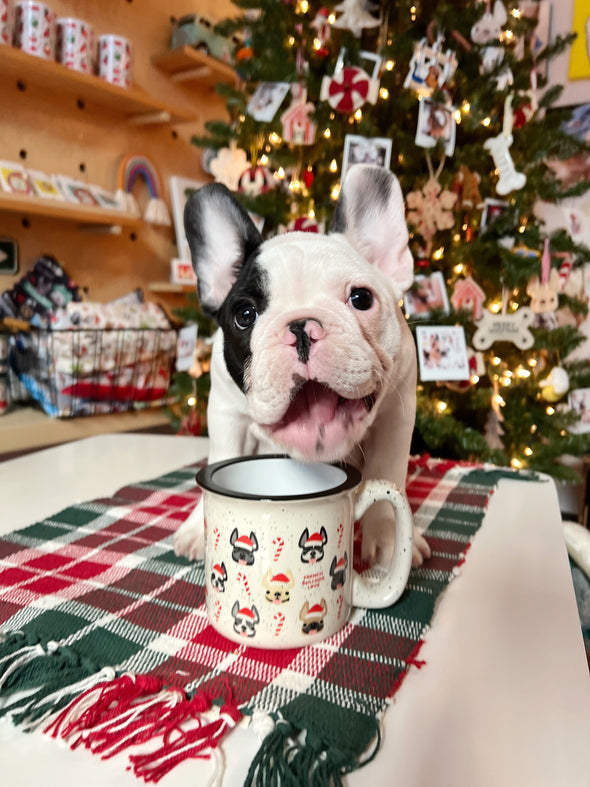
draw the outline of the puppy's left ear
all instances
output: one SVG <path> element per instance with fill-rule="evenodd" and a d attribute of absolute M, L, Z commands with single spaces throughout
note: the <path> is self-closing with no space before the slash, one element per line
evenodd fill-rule
<path fill-rule="evenodd" d="M 193 193 L 185 206 L 184 215 L 185 231 L 191 252 L 193 267 L 197 277 L 199 298 L 204 311 L 213 317 L 228 295 L 244 262 L 261 243 L 262 238 L 248 215 L 225 186 L 212 182 Z"/>
<path fill-rule="evenodd" d="M 388 169 L 367 165 L 354 165 L 348 172 L 343 183 L 330 231 L 342 233 L 355 249 L 392 281 L 397 296 L 401 297 L 413 282 L 413 258 L 408 247 L 409 236 L 405 218 L 403 198 L 398 180 Z"/>

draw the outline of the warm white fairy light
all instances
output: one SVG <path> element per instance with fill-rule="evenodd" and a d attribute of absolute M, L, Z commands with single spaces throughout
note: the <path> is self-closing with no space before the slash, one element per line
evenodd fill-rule
<path fill-rule="evenodd" d="M 331 192 L 331 199 L 335 201 L 338 199 L 340 191 L 340 185 L 338 184 L 334 186 Z"/>
<path fill-rule="evenodd" d="M 361 109 L 359 107 L 354 114 L 355 119 L 360 122 L 362 120 L 363 114 Z"/>
<path fill-rule="evenodd" d="M 546 414 L 550 416 L 554 414 L 556 409 L 551 406 L 548 406 L 546 409 Z"/>
<path fill-rule="evenodd" d="M 288 46 L 293 47 L 295 43 L 295 39 L 293 35 L 289 36 L 287 40 Z"/>
<path fill-rule="evenodd" d="M 331 136 L 331 132 L 330 128 L 326 128 L 323 133 L 323 136 L 327 139 L 329 139 Z"/>
<path fill-rule="evenodd" d="M 560 436 L 566 436 L 567 433 L 566 430 L 561 430 L 560 432 Z"/>
<path fill-rule="evenodd" d="M 457 124 L 460 124 L 462 119 L 461 111 L 458 109 L 457 109 L 454 114 L 454 117 Z"/>
<path fill-rule="evenodd" d="M 283 168 L 279 166 L 279 169 L 274 173 L 274 177 L 281 179 L 281 180 L 285 178 L 285 172 Z"/>
<path fill-rule="evenodd" d="M 316 51 L 319 51 L 322 47 L 322 43 L 319 38 L 314 38 L 313 42 L 313 46 Z"/>
<path fill-rule="evenodd" d="M 511 14 L 515 17 L 513 18 L 519 19 L 521 15 L 521 13 L 520 9 L 516 8 L 512 9 Z"/>
<path fill-rule="evenodd" d="M 533 450 L 529 447 L 527 446 L 524 450 L 524 454 L 527 456 L 531 456 L 533 454 Z"/>
<path fill-rule="evenodd" d="M 487 117 L 482 120 L 482 125 L 486 127 L 488 127 L 491 123 L 491 118 L 489 117 Z"/>
<path fill-rule="evenodd" d="M 379 89 L 379 93 L 380 97 L 384 100 L 387 100 L 389 97 L 389 92 L 387 88 L 382 87 Z"/>
<path fill-rule="evenodd" d="M 497 314 L 501 310 L 502 306 L 501 302 L 496 301 L 490 305 L 490 311 Z"/>
<path fill-rule="evenodd" d="M 470 381 L 472 385 L 476 385 L 479 381 L 479 379 L 480 379 L 478 375 L 475 374 L 470 377 Z"/>
<path fill-rule="evenodd" d="M 437 408 L 441 413 L 445 411 L 447 408 L 448 407 L 447 403 L 443 401 L 439 401 L 437 404 Z"/>
<path fill-rule="evenodd" d="M 525 379 L 529 377 L 530 377 L 531 373 L 530 371 L 521 366 L 517 369 L 517 375 L 521 378 Z"/>
<path fill-rule="evenodd" d="M 504 387 L 507 387 L 511 385 L 512 381 L 510 377 L 507 374 L 501 378 L 500 381 Z"/>
<path fill-rule="evenodd" d="M 263 166 L 267 165 L 269 160 L 267 155 L 265 154 L 263 154 L 260 158 L 260 164 Z"/>
<path fill-rule="evenodd" d="M 338 165 L 336 159 L 332 159 L 331 164 L 330 162 L 329 168 L 332 173 L 334 173 L 337 171 L 338 167 Z"/>
<path fill-rule="evenodd" d="M 193 407 L 196 405 L 197 401 L 196 397 L 191 395 L 186 400 L 186 404 L 191 407 Z"/>
<path fill-rule="evenodd" d="M 328 16 L 328 20 L 329 24 L 334 24 L 334 23 L 336 19 L 336 15 L 333 13 L 332 13 Z"/>
<path fill-rule="evenodd" d="M 527 364 L 533 368 L 536 367 L 537 363 L 537 361 L 535 358 L 531 357 L 528 361 Z"/>
<path fill-rule="evenodd" d="M 462 263 L 458 263 L 458 264 L 454 266 L 453 271 L 458 275 L 462 273 L 464 269 L 464 265 Z M 459 238 L 460 240 L 460 235 Z"/>
<path fill-rule="evenodd" d="M 313 207 L 310 207 L 308 214 L 309 218 L 315 218 L 315 211 Z"/>
<path fill-rule="evenodd" d="M 388 60 L 386 63 L 385 67 L 387 71 L 392 71 L 395 65 L 395 61 L 393 60 Z"/>
<path fill-rule="evenodd" d="M 500 394 L 496 394 L 493 398 L 495 403 L 500 406 L 504 406 L 505 405 L 505 401 L 501 395 Z"/>
<path fill-rule="evenodd" d="M 492 365 L 496 366 L 500 365 L 501 361 L 501 358 L 497 356 L 494 356 L 491 361 Z"/>
<path fill-rule="evenodd" d="M 531 434 L 535 434 L 537 432 L 537 428 L 538 428 L 536 424 L 533 424 L 530 429 Z"/>
<path fill-rule="evenodd" d="M 469 102 L 468 101 L 464 101 L 461 108 L 462 108 L 462 111 L 467 114 L 468 113 L 470 112 L 471 106 Z"/>
<path fill-rule="evenodd" d="M 514 469 L 518 469 L 522 467 L 522 463 L 518 458 L 514 457 L 511 460 L 511 465 Z"/>
<path fill-rule="evenodd" d="M 272 144 L 276 144 L 280 143 L 281 139 L 279 135 L 275 132 L 273 132 L 269 135 L 269 139 Z"/>
<path fill-rule="evenodd" d="M 434 251 L 432 257 L 436 260 L 441 260 L 444 255 L 444 247 L 440 246 L 437 250 Z"/>

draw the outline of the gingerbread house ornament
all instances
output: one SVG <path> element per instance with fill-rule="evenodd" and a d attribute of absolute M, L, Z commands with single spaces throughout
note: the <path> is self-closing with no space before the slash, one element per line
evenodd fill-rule
<path fill-rule="evenodd" d="M 315 108 L 313 103 L 300 100 L 293 103 L 281 116 L 283 131 L 282 135 L 284 140 L 295 145 L 310 145 L 314 143 L 316 134 L 317 127 L 312 117 Z"/>
<path fill-rule="evenodd" d="M 480 320 L 482 314 L 482 309 L 485 298 L 485 294 L 481 288 L 471 276 L 457 281 L 451 299 L 452 304 L 455 311 L 465 310 L 472 311 L 474 321 Z"/>

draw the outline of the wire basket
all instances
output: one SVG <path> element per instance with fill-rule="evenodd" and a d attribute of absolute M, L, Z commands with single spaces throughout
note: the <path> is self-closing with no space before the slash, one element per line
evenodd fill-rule
<path fill-rule="evenodd" d="M 103 328 L 74 330 L 35 329 L 12 336 L 9 359 L 12 372 L 31 397 L 51 416 L 64 418 L 126 411 L 165 404 L 176 354 L 177 336 L 175 330 L 160 328 Z M 14 400 L 20 398 L 17 392 L 12 391 Z"/>

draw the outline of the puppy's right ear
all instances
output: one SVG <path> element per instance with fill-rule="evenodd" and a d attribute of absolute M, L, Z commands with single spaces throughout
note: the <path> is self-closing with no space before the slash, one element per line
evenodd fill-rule
<path fill-rule="evenodd" d="M 184 226 L 191 253 L 193 267 L 197 276 L 199 298 L 203 310 L 214 316 L 226 298 L 244 262 L 262 242 L 261 236 L 247 213 L 239 204 L 226 187 L 217 182 L 205 186 L 192 194 L 184 209 Z"/>

